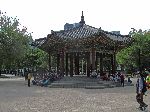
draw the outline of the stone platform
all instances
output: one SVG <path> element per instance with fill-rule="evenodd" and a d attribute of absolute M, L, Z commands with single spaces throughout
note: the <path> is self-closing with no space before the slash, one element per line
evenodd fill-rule
<path fill-rule="evenodd" d="M 102 81 L 101 79 L 97 78 L 91 78 L 84 76 L 76 76 L 72 77 L 66 76 L 64 77 L 60 80 L 59 81 L 55 81 L 48 86 L 51 88 L 78 88 L 93 89 L 101 89 L 108 88 L 121 87 L 121 86 L 120 82 L 114 83 L 116 82 L 110 81 Z M 132 84 L 128 83 L 125 79 L 125 85 L 123 86 L 134 86 L 134 84 Z"/>

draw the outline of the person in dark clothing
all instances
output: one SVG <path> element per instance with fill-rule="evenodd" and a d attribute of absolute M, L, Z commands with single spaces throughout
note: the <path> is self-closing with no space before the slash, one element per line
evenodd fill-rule
<path fill-rule="evenodd" d="M 139 109 L 143 111 L 144 110 L 145 110 L 148 105 L 145 103 L 144 103 L 143 99 L 143 95 L 145 95 L 145 93 L 147 90 L 146 82 L 145 77 L 146 77 L 145 74 L 140 74 L 140 76 L 137 80 L 136 89 L 136 94 L 137 92 L 136 99 L 139 104 L 140 104 Z"/>
<path fill-rule="evenodd" d="M 131 83 L 132 83 L 132 81 L 130 77 L 128 77 L 128 82 Z"/>
<path fill-rule="evenodd" d="M 124 78 L 125 80 L 123 73 L 122 75 L 119 71 L 118 76 L 120 76 L 121 86 L 125 87 L 124 86 Z"/>

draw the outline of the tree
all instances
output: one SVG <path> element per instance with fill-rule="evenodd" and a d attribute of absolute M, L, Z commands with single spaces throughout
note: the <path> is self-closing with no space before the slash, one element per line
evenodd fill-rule
<path fill-rule="evenodd" d="M 141 29 L 138 31 L 134 29 L 130 33 L 131 36 L 134 40 L 132 44 L 126 48 L 121 50 L 117 55 L 117 62 L 120 64 L 124 65 L 126 68 L 127 69 L 132 71 L 132 70 L 136 68 L 136 69 L 140 69 L 139 68 L 140 65 L 142 69 L 143 68 L 150 67 L 150 50 L 149 52 L 150 44 L 150 31 L 142 31 Z M 139 48 L 140 50 L 140 59 L 141 63 L 139 66 Z"/>
<path fill-rule="evenodd" d="M 21 28 L 21 24 L 19 23 L 19 19 L 7 16 L 6 13 L 2 13 L 0 10 L 0 58 L 1 56 L 0 60 L 1 66 L 0 64 L 0 69 L 5 68 L 14 68 L 18 67 L 19 64 L 21 59 L 23 58 L 28 48 L 29 41 L 33 40 L 32 39 L 31 33 L 28 33 L 26 27 Z"/>
<path fill-rule="evenodd" d="M 32 67 L 39 68 L 43 68 L 47 69 L 48 67 L 48 54 L 45 52 L 37 48 L 32 48 L 34 47 L 30 45 L 33 41 L 31 33 L 29 33 L 27 32 L 27 28 L 23 26 L 23 28 L 19 22 L 19 19 L 7 16 L 6 13 L 2 13 L 0 10 L 0 58 L 0 70 L 3 69 L 9 69 L 28 68 L 34 68 Z"/>
<path fill-rule="evenodd" d="M 48 69 L 48 54 L 47 53 L 43 51 L 38 48 L 34 48 L 34 49 L 30 47 L 30 49 L 28 49 L 23 60 L 22 59 L 23 67 L 32 68 L 37 68 L 35 69 L 40 68 Z"/>

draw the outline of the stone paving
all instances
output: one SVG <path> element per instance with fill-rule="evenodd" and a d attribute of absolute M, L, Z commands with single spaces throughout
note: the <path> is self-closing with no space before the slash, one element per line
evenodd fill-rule
<path fill-rule="evenodd" d="M 15 80 L 8 80 L 2 81 L 2 78 L 0 81 L 0 112 L 137 112 L 139 111 L 135 108 L 139 107 L 135 99 L 135 87 L 133 86 L 119 87 L 113 88 L 99 89 L 95 89 L 73 88 L 57 88 L 39 87 L 35 86 L 27 87 L 27 82 L 24 81 L 24 78 Z M 144 98 L 145 102 L 150 106 L 150 91 L 148 91 L 146 96 Z"/>

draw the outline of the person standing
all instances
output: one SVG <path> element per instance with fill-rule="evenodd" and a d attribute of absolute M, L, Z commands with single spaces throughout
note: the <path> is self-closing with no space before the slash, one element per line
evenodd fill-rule
<path fill-rule="evenodd" d="M 145 95 L 146 90 L 147 92 L 146 79 L 145 81 L 146 76 L 145 75 L 147 74 L 140 73 L 140 75 L 138 79 L 137 78 L 136 89 L 136 94 L 137 92 L 136 99 L 139 104 L 140 104 L 139 109 L 143 111 L 144 110 L 145 110 L 148 105 L 145 103 L 144 103 L 143 99 L 143 95 Z"/>
<path fill-rule="evenodd" d="M 31 73 L 29 71 L 28 76 L 28 87 L 30 87 L 30 81 L 32 77 Z"/>
<path fill-rule="evenodd" d="M 125 78 L 123 74 L 122 73 L 120 77 L 121 83 L 121 84 L 124 88 L 124 82 Z"/>
<path fill-rule="evenodd" d="M 124 86 L 124 80 L 125 78 L 123 74 L 119 72 L 118 73 L 118 77 L 120 77 L 121 86 L 125 87 Z"/>

